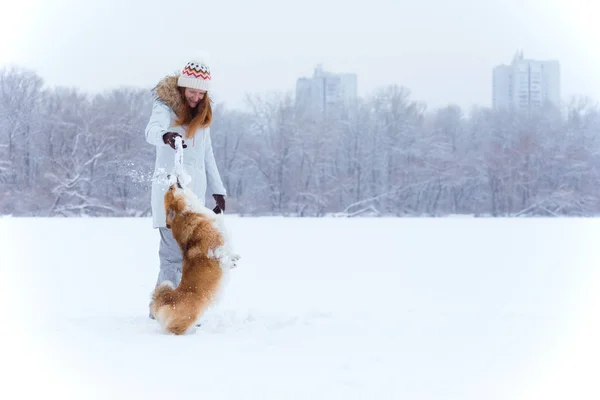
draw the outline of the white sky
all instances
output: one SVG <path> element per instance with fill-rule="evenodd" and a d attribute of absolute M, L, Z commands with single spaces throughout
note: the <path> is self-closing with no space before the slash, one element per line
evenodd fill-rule
<path fill-rule="evenodd" d="M 373 0 L 366 2 L 351 1 L 305 0 L 298 2 L 270 0 L 201 2 L 197 1 L 118 0 L 88 1 L 66 0 L 0 0 L 0 66 L 12 63 L 33 68 L 51 85 L 62 84 L 92 91 L 128 86 L 151 87 L 164 75 L 178 70 L 199 51 L 210 52 L 216 100 L 225 101 L 232 107 L 242 107 L 244 95 L 249 92 L 292 91 L 299 76 L 310 76 L 316 64 L 323 63 L 326 70 L 358 73 L 359 95 L 369 94 L 377 88 L 394 83 L 407 86 L 415 98 L 435 107 L 454 102 L 464 107 L 474 104 L 491 105 L 491 70 L 496 64 L 509 63 L 516 50 L 523 49 L 526 58 L 559 60 L 561 64 L 563 100 L 575 94 L 588 95 L 600 101 L 599 55 L 595 41 L 600 31 L 592 17 L 597 14 L 595 0 Z"/>

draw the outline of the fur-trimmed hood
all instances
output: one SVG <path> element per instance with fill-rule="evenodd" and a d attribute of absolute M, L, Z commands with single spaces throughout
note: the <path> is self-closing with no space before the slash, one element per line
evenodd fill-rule
<path fill-rule="evenodd" d="M 159 100 L 166 104 L 176 115 L 181 115 L 179 111 L 185 105 L 179 90 L 177 82 L 179 75 L 172 75 L 164 78 L 160 81 L 152 91 L 155 97 Z"/>

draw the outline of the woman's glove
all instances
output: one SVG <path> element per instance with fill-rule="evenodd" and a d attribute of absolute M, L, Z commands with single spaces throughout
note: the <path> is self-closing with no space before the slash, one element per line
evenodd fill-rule
<path fill-rule="evenodd" d="M 175 148 L 175 138 L 177 137 L 181 137 L 181 135 L 175 132 L 166 132 L 163 136 L 163 141 L 165 144 L 169 144 L 174 150 Z M 183 140 L 182 138 L 182 147 L 186 149 L 187 146 Z"/>
<path fill-rule="evenodd" d="M 224 195 L 218 194 L 213 194 L 213 198 L 215 199 L 217 205 L 216 206 L 213 210 L 214 212 L 218 214 L 225 211 L 225 200 Z"/>

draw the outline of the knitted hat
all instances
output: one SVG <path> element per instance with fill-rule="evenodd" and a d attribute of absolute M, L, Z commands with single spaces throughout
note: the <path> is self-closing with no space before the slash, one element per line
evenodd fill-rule
<path fill-rule="evenodd" d="M 207 63 L 204 59 L 195 59 L 188 62 L 181 72 L 178 78 L 178 86 L 210 91 L 211 77 L 210 69 Z"/>

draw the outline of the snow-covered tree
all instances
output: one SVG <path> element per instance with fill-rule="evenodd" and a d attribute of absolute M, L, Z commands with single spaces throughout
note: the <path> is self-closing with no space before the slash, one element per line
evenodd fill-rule
<path fill-rule="evenodd" d="M 328 109 L 326 113 L 310 112 L 296 104 L 290 94 L 249 95 L 249 111 L 232 110 L 224 104 L 215 105 L 211 133 L 216 160 L 229 194 L 227 211 L 253 215 L 280 214 L 307 216 L 340 215 L 442 215 L 450 213 L 503 216 L 560 215 L 592 215 L 600 212 L 600 112 L 597 104 L 589 98 L 572 98 L 560 110 L 550 106 L 525 112 L 501 111 L 480 107 L 465 111 L 454 105 L 428 110 L 425 105 L 412 99 L 409 88 L 391 84 L 358 99 L 357 103 Z M 145 141 L 144 130 L 151 112 L 152 97 L 149 88 L 120 88 L 92 96 L 72 88 L 44 88 L 42 79 L 30 70 L 11 66 L 0 71 L 0 212 L 18 215 L 149 216 L 151 175 L 154 167 L 154 148 Z"/>
<path fill-rule="evenodd" d="M 0 144 L 7 146 L 8 160 L 13 170 L 11 183 L 30 186 L 34 178 L 35 158 L 32 154 L 32 149 L 35 145 L 36 124 L 40 122 L 37 117 L 43 82 L 33 71 L 21 68 L 12 67 L 0 69 L 0 128 Z"/>

